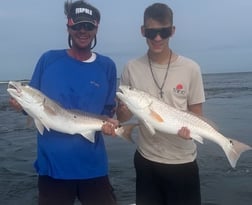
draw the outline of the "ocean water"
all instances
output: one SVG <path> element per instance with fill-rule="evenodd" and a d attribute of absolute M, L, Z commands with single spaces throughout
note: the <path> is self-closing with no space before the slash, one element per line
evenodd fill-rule
<path fill-rule="evenodd" d="M 32 166 L 36 156 L 36 139 L 35 135 L 36 131 L 33 127 L 27 127 L 26 117 L 10 108 L 8 104 L 9 97 L 6 91 L 7 83 L 0 83 L 0 205 L 35 205 L 37 198 L 37 176 Z M 204 113 L 205 117 L 214 122 L 219 129 L 225 136 L 236 139 L 252 146 L 252 72 L 242 73 L 207 74 L 203 76 L 207 101 L 204 105 Z M 235 169 L 231 168 L 224 153 L 220 147 L 208 140 L 203 144 L 198 144 L 198 162 L 200 170 L 202 199 L 202 205 L 248 205 L 252 203 L 252 150 L 242 154 Z M 135 149 L 135 145 L 118 138 L 107 137 L 105 139 L 109 157 L 110 173 L 110 178 L 116 194 L 119 204 L 126 205 L 134 202 L 135 194 L 135 174 L 133 164 L 133 157 Z"/>

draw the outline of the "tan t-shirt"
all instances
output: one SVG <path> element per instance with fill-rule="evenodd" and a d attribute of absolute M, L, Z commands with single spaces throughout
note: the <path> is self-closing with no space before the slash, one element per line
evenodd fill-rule
<path fill-rule="evenodd" d="M 189 105 L 201 103 L 205 101 L 204 89 L 202 79 L 200 68 L 198 64 L 192 60 L 182 56 L 179 56 L 175 61 L 171 63 L 168 71 L 168 75 L 164 85 L 163 92 L 164 92 L 163 99 L 166 103 L 171 105 L 181 110 L 187 111 Z M 186 140 L 176 135 L 171 135 L 159 132 L 157 132 L 153 137 L 141 122 L 140 123 L 139 135 L 137 141 L 138 151 L 146 158 L 150 160 L 162 163 L 173 164 L 185 163 L 193 161 L 196 157 L 197 153 L 196 145 L 193 140 Z M 147 54 L 142 57 L 129 61 L 126 65 L 121 76 L 120 84 L 125 85 L 129 85 L 140 90 L 150 93 L 154 96 L 159 97 L 160 90 L 156 85 L 153 79 L 149 65 Z M 155 78 L 159 83 L 159 86 L 163 82 L 167 67 L 167 65 L 160 65 L 152 62 L 152 67 Z"/>

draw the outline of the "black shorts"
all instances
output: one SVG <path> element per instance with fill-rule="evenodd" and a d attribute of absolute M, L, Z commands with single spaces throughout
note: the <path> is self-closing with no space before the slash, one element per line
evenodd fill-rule
<path fill-rule="evenodd" d="M 39 198 L 38 196 L 39 205 L 73 205 L 76 198 L 84 205 L 116 205 L 116 201 L 112 186 L 111 186 L 109 181 L 108 176 L 101 177 L 92 179 L 82 180 L 62 180 L 54 179 L 50 177 L 46 176 L 39 176 L 38 180 Z"/>
<path fill-rule="evenodd" d="M 138 152 L 135 153 L 134 161 L 136 172 L 136 204 L 139 205 L 200 205 L 201 203 L 200 184 L 198 167 L 196 161 L 190 163 L 180 164 L 165 164 L 153 162 L 148 160 L 141 156 L 142 155 Z"/>

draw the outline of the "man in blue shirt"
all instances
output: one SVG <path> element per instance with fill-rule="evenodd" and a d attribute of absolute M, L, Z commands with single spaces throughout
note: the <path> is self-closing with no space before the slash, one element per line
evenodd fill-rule
<path fill-rule="evenodd" d="M 105 124 L 102 129 L 103 133 L 109 135 L 114 135 L 114 128 L 117 126 L 118 122 L 112 119 L 115 110 L 116 74 L 116 67 L 114 62 L 110 58 L 91 51 L 96 44 L 96 36 L 100 20 L 100 14 L 99 10 L 84 1 L 80 0 L 75 2 L 65 2 L 65 13 L 67 17 L 67 27 L 69 35 L 69 49 L 46 51 L 40 58 L 37 64 L 30 82 L 30 86 L 40 90 L 46 95 L 57 102 L 66 109 L 72 109 L 102 115 L 108 116 L 110 123 Z M 80 135 L 71 135 L 51 130 L 51 132 L 45 131 L 42 137 L 38 132 L 37 151 L 37 159 L 35 163 L 35 167 L 39 176 L 38 182 L 39 194 L 39 205 L 74 204 L 76 196 L 82 204 L 89 205 L 115 205 L 116 203 L 114 194 L 108 178 L 108 161 L 103 138 L 101 131 L 96 133 L 94 143 L 87 140 Z"/>

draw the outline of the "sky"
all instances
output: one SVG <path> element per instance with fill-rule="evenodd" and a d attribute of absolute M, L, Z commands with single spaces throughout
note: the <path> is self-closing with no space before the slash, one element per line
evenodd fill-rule
<path fill-rule="evenodd" d="M 244 0 L 159 0 L 159 2 L 166 3 L 172 8 L 174 15 L 174 24 L 176 28 L 175 34 L 170 40 L 170 46 L 173 52 L 190 58 L 194 60 L 200 65 L 202 73 L 245 72 L 252 72 L 252 26 L 251 22 L 252 16 L 252 0 Z M 1 28 L 0 37 L 0 81 L 13 80 L 30 79 L 35 66 L 40 56 L 46 51 L 52 49 L 64 49 L 68 48 L 67 39 L 66 18 L 64 14 L 64 0 L 45 0 L 41 1 L 31 0 L 11 0 L 7 1 L 1 1 L 0 12 L 0 22 Z M 143 22 L 143 14 L 146 7 L 158 1 L 148 0 L 125 1 L 115 0 L 86 0 L 99 9 L 101 13 L 101 20 L 98 32 L 98 41 L 94 51 L 110 57 L 114 60 L 117 66 L 117 73 L 119 78 L 125 63 L 132 58 L 136 58 L 145 54 L 147 50 L 145 39 L 141 36 L 140 29 Z"/>

